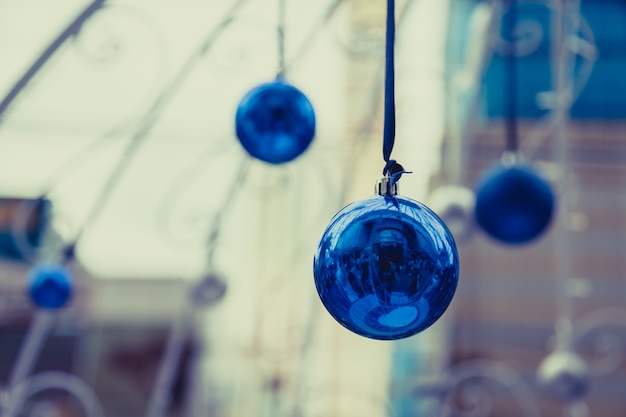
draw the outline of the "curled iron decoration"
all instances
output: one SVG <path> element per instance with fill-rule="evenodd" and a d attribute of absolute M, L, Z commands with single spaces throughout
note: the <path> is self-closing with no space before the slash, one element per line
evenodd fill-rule
<path fill-rule="evenodd" d="M 510 51 L 514 51 L 515 56 L 519 58 L 530 55 L 538 50 L 545 36 L 544 30 L 539 22 L 528 19 L 520 19 L 513 30 L 516 40 L 504 39 L 499 29 L 495 46 L 498 53 L 503 56 L 510 54 Z M 515 43 L 512 48 L 510 43 Z"/>
<path fill-rule="evenodd" d="M 574 332 L 573 343 L 575 348 L 585 359 L 592 375 L 597 376 L 607 375 L 613 373 L 624 363 L 626 346 L 626 310 L 608 308 L 592 312 L 578 320 Z"/>
<path fill-rule="evenodd" d="M 126 6 L 111 5 L 101 0 L 92 3 L 61 33 L 28 70 L 0 104 L 0 117 L 18 95 L 27 86 L 31 79 L 43 69 L 53 55 L 60 53 L 63 45 L 73 46 L 81 62 L 107 69 L 121 63 L 124 55 L 129 55 L 135 50 L 146 50 L 145 46 L 129 48 L 130 44 L 138 35 L 142 41 L 154 40 L 156 62 L 149 67 L 155 69 L 154 80 L 146 90 L 143 98 L 139 97 L 135 108 L 106 132 L 71 156 L 67 160 L 48 180 L 43 186 L 38 198 L 20 205 L 11 232 L 19 250 L 26 261 L 35 262 L 41 255 L 43 250 L 49 250 L 49 239 L 41 249 L 36 247 L 27 239 L 26 223 L 30 221 L 40 205 L 48 202 L 52 193 L 75 168 L 97 154 L 100 146 L 108 142 L 115 136 L 130 129 L 131 125 L 138 122 L 139 111 L 146 105 L 161 88 L 165 80 L 168 52 L 161 32 L 156 22 L 143 11 Z M 67 220 L 61 219 L 62 215 L 52 204 L 52 209 L 47 210 L 46 222 L 54 218 L 54 225 L 48 225 L 45 235 L 54 239 L 55 227 Z M 69 223 L 64 226 L 72 228 Z"/>
<path fill-rule="evenodd" d="M 157 207 L 157 227 L 163 238 L 170 242 L 181 245 L 195 245 L 204 239 L 207 232 L 216 222 L 215 213 L 220 202 L 215 200 L 217 187 L 212 188 L 214 193 L 203 199 L 197 199 L 198 191 L 206 189 L 207 181 L 214 181 L 216 177 L 215 170 L 209 170 L 214 164 L 209 162 L 216 158 L 229 152 L 225 148 L 213 146 L 188 165 L 171 184 L 164 193 Z M 295 189 L 299 184 L 309 189 L 323 189 L 329 198 L 315 201 L 315 207 L 310 215 L 316 219 L 326 215 L 329 199 L 334 206 L 338 192 L 331 177 L 332 171 L 326 162 L 316 159 L 311 159 L 302 163 L 310 166 L 303 169 L 302 164 L 292 167 L 287 167 L 280 171 L 274 171 L 275 167 L 270 168 L 251 164 L 252 174 L 242 177 L 237 174 L 238 168 L 248 160 L 247 155 L 245 159 L 234 158 L 231 166 L 219 174 L 222 178 L 219 184 L 230 184 L 226 189 L 238 188 L 238 193 L 254 200 L 270 199 L 280 195 L 289 189 Z M 298 250 L 302 250 L 301 245 L 296 245 Z"/>
<path fill-rule="evenodd" d="M 214 68 L 222 74 L 232 76 L 255 70 L 258 74 L 258 68 L 251 64 L 256 63 L 260 54 L 267 56 L 269 50 L 278 57 L 278 51 L 271 50 L 271 45 L 275 43 L 275 24 L 267 19 L 252 15 L 241 13 L 234 17 L 231 23 L 219 41 L 215 43 L 212 53 L 206 59 L 210 69 Z M 331 23 L 337 14 L 339 7 L 346 0 L 330 0 L 323 10 L 310 25 L 302 41 L 292 51 L 288 51 L 286 59 L 286 70 L 291 71 L 309 51 L 322 32 L 322 29 Z M 269 59 L 268 63 L 274 70 L 274 64 L 278 59 Z"/>
<path fill-rule="evenodd" d="M 90 66 L 94 70 L 107 70 L 112 71 L 123 65 L 132 65 L 135 72 L 139 69 L 133 63 L 133 59 L 144 61 L 146 54 L 152 55 L 151 63 L 146 68 L 151 80 L 142 99 L 138 100 L 135 108 L 103 136 L 112 136 L 132 129 L 133 124 L 140 123 L 142 110 L 146 108 L 164 86 L 168 70 L 170 52 L 167 47 L 167 42 L 158 23 L 146 10 L 142 10 L 129 6 L 107 4 L 94 13 L 89 20 L 82 25 L 72 42 L 73 49 L 82 63 Z M 142 79 L 146 79 L 146 72 L 142 72 Z"/>
<path fill-rule="evenodd" d="M 435 417 L 488 417 L 494 415 L 495 403 L 504 394 L 513 399 L 519 410 L 519 415 L 525 417 L 541 417 L 538 402 L 529 385 L 516 371 L 502 363 L 485 360 L 474 360 L 461 363 L 449 369 L 443 380 L 428 384 L 424 383 L 419 384 L 413 391 L 416 396 L 425 397 L 434 397 L 438 399 L 437 404 L 429 415 Z"/>
<path fill-rule="evenodd" d="M 86 6 L 67 27 L 62 30 L 59 34 L 35 60 L 0 102 L 0 121 L 6 111 L 12 104 L 15 99 L 19 96 L 38 73 L 66 42 L 69 39 L 76 35 L 86 21 L 105 4 L 105 0 L 95 0 Z"/>
<path fill-rule="evenodd" d="M 77 69 L 76 63 L 88 64 L 92 71 L 88 76 L 98 76 L 98 70 L 105 69 L 110 70 L 137 55 L 151 53 L 156 57 L 143 74 L 142 80 L 147 80 L 146 93 L 139 91 L 127 115 L 122 116 L 122 122 L 115 121 L 107 136 L 120 131 L 132 120 L 137 117 L 137 113 L 160 88 L 164 80 L 169 60 L 165 41 L 158 25 L 147 12 L 127 6 L 111 5 L 104 0 L 97 0 L 88 5 L 75 19 L 71 21 L 36 59 L 0 102 L 0 119 L 10 109 L 16 98 L 26 91 L 32 80 L 50 67 L 51 58 L 61 56 L 63 60 L 52 63 L 68 66 L 73 70 Z M 90 82 L 90 86 L 102 86 L 101 82 L 78 76 L 67 82 Z M 82 106 L 91 104 L 82 102 L 85 96 L 78 95 Z M 117 68 L 119 76 L 125 75 L 124 69 Z M 138 39 L 144 43 L 139 47 L 134 47 Z M 67 104 L 78 104 L 72 100 Z M 147 72 L 155 75 L 146 77 Z M 82 91 L 81 86 L 74 91 Z M 74 55 L 66 53 L 75 51 Z M 112 73 L 106 72 L 107 77 Z"/>
<path fill-rule="evenodd" d="M 235 77 L 247 72 L 259 72 L 258 66 L 261 56 L 265 57 L 272 69 L 276 60 L 273 56 L 271 46 L 274 42 L 274 24 L 266 19 L 257 16 L 244 14 L 239 14 L 233 18 L 230 25 L 225 30 L 223 35 L 216 42 L 211 53 L 207 55 L 205 62 L 211 69 L 215 69 L 222 76 Z"/>
<path fill-rule="evenodd" d="M 205 237 L 207 231 L 214 222 L 213 212 L 217 210 L 216 205 L 220 203 L 214 200 L 216 195 L 212 193 L 205 199 L 198 200 L 196 196 L 193 200 L 189 196 L 196 195 L 199 189 L 205 189 L 209 176 L 213 181 L 216 177 L 216 173 L 207 169 L 215 165 L 216 159 L 221 157 L 228 151 L 221 147 L 212 146 L 200 155 L 186 167 L 164 192 L 160 202 L 157 206 L 157 211 L 156 215 L 157 227 L 163 238 L 176 244 L 191 245 L 196 244 Z M 220 171 L 220 184 L 226 184 L 232 176 L 232 188 L 241 185 L 237 182 L 236 165 L 241 164 L 237 162 L 230 167 L 227 172 Z M 221 142 L 226 142 L 226 138 L 222 138 Z"/>
<path fill-rule="evenodd" d="M 132 43 L 148 40 L 153 41 L 162 61 L 154 67 L 160 71 L 160 80 L 164 76 L 163 71 L 168 61 L 167 41 L 163 35 L 162 29 L 153 17 L 149 15 L 147 11 L 128 6 L 108 4 L 98 9 L 80 28 L 80 29 L 72 39 L 72 46 L 77 55 L 82 58 L 84 63 L 93 64 L 98 66 L 119 64 L 125 56 L 129 58 L 136 52 L 145 52 L 145 44 L 139 48 Z"/>
<path fill-rule="evenodd" d="M 537 96 L 537 104 L 550 112 L 535 124 L 521 142 L 525 144 L 523 152 L 530 160 L 546 139 L 554 135 L 554 133 L 564 121 L 573 105 L 588 82 L 598 57 L 598 52 L 593 31 L 585 17 L 581 15 L 579 7 L 567 7 L 564 18 L 570 23 L 568 32 L 564 34 L 565 40 L 564 47 L 566 56 L 560 58 L 570 63 L 562 91 L 558 92 L 554 91 L 541 92 Z M 573 67 L 578 60 L 580 62 L 575 73 Z"/>
<path fill-rule="evenodd" d="M 563 114 L 567 114 L 572 105 L 580 95 L 587 83 L 598 58 L 598 50 L 596 46 L 594 33 L 585 17 L 581 15 L 578 7 L 567 7 L 567 19 L 573 23 L 571 33 L 566 33 L 566 44 L 567 52 L 572 55 L 574 59 L 579 61 L 576 73 L 571 72 L 564 89 L 564 94 L 559 97 L 554 91 L 540 92 L 537 96 L 537 103 L 540 107 L 550 111 L 540 121 L 532 126 L 530 130 L 520 141 L 522 145 L 522 153 L 530 160 L 545 140 L 552 136 L 556 129 L 563 123 Z M 518 57 L 527 56 L 537 51 L 547 34 L 538 22 L 528 19 L 520 19 L 514 29 L 517 41 L 512 49 Z M 506 12 L 506 8 L 501 7 L 499 1 L 493 1 L 491 9 L 494 13 L 493 23 L 488 35 L 490 39 L 483 57 L 483 71 L 490 60 L 493 52 L 505 55 L 510 49 L 510 41 L 503 38 L 501 30 L 501 24 L 502 18 Z M 525 1 L 516 7 L 531 5 L 548 8 L 549 12 L 554 13 L 554 5 L 535 1 Z M 474 99 L 470 108 L 476 109 L 480 94 L 474 94 Z M 471 123 L 476 117 L 473 113 L 467 116 Z"/>
<path fill-rule="evenodd" d="M 55 371 L 49 371 L 36 374 L 25 379 L 15 386 L 8 392 L 7 409 L 7 415 L 18 415 L 18 410 L 22 409 L 28 400 L 46 391 L 55 390 L 60 390 L 70 395 L 76 399 L 81 406 L 84 417 L 106 417 L 100 402 L 91 388 L 82 380 L 76 376 L 68 373 Z"/>

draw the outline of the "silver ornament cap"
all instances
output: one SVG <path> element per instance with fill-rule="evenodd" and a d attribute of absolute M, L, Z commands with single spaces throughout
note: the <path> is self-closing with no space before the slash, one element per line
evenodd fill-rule
<path fill-rule="evenodd" d="M 393 181 L 391 177 L 386 177 L 381 178 L 376 182 L 374 192 L 378 195 L 398 195 L 398 183 Z"/>

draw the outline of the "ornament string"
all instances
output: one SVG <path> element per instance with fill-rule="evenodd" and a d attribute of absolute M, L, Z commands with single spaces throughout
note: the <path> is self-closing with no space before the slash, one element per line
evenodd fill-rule
<path fill-rule="evenodd" d="M 396 126 L 395 111 L 395 59 L 394 55 L 395 35 L 395 0 L 387 0 L 387 7 L 386 29 L 385 52 L 384 115 L 383 140 L 383 157 L 386 164 L 383 170 L 383 175 L 390 177 L 390 181 L 393 186 L 400 178 L 402 174 L 407 173 L 399 163 L 395 160 L 391 159 L 391 155 L 395 141 L 395 130 Z"/>
<path fill-rule="evenodd" d="M 515 0 L 507 0 L 508 10 L 506 14 L 505 27 L 508 32 L 508 38 L 505 57 L 505 64 L 503 80 L 504 82 L 503 90 L 506 95 L 506 150 L 512 153 L 516 153 L 518 149 L 517 114 L 517 71 L 516 62 L 517 58 L 516 37 L 515 31 L 517 23 L 517 13 Z"/>
<path fill-rule="evenodd" d="M 286 4 L 286 0 L 278 0 L 278 25 L 277 29 L 278 43 L 278 71 L 277 78 L 283 79 L 285 76 L 286 61 L 285 60 L 285 24 Z"/>
<path fill-rule="evenodd" d="M 359 144 L 366 140 L 375 129 L 375 121 L 381 106 L 381 92 L 384 92 L 385 86 L 386 65 L 384 63 L 377 68 L 377 70 L 371 91 L 371 99 L 367 113 L 359 127 L 359 132 L 355 139 L 350 144 L 350 151 L 347 155 L 354 155 L 358 153 Z M 345 201 L 353 181 L 353 177 L 350 175 L 344 177 L 341 188 L 339 201 L 342 205 Z M 408 1 L 400 12 L 398 18 L 397 26 L 400 27 L 404 24 L 411 8 L 418 2 L 413 1 Z M 348 158 L 344 163 L 347 167 L 346 172 L 352 171 L 356 161 L 352 158 Z M 382 173 L 385 175 L 387 165 Z"/>
<path fill-rule="evenodd" d="M 387 0 L 387 7 L 386 33 L 385 50 L 385 84 L 384 107 L 383 155 L 383 159 L 389 164 L 385 167 L 385 171 L 390 168 L 390 159 L 395 140 L 395 81 L 394 54 L 395 32 L 395 0 Z"/>

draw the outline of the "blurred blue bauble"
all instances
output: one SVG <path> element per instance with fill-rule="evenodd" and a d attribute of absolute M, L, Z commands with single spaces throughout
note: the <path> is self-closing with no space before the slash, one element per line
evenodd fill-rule
<path fill-rule="evenodd" d="M 303 153 L 309 146 L 314 138 L 316 121 L 313 107 L 307 97 L 299 89 L 279 79 L 273 82 L 260 85 L 254 88 L 245 95 L 238 107 L 236 114 L 236 134 L 242 145 L 251 156 L 260 160 L 273 164 L 279 164 L 291 161 Z"/>
<path fill-rule="evenodd" d="M 510 244 L 519 244 L 528 242 L 536 238 L 544 232 L 550 223 L 554 213 L 555 198 L 550 185 L 529 166 L 520 164 L 508 166 L 499 164 L 487 172 L 477 190 L 476 197 L 475 216 L 477 224 L 490 236 L 499 241 Z"/>
<path fill-rule="evenodd" d="M 216 304 L 225 296 L 227 289 L 227 284 L 224 278 L 219 274 L 215 272 L 209 272 L 196 284 L 191 293 L 191 300 L 199 307 L 208 307 Z"/>
<path fill-rule="evenodd" d="M 34 267 L 29 271 L 27 279 L 28 283 L 28 293 L 33 303 L 38 307 L 48 309 L 57 309 L 65 305 L 69 299 L 72 293 L 72 277 L 70 271 L 62 265 L 55 263 L 43 263 Z"/>
<path fill-rule="evenodd" d="M 559 399 L 569 401 L 576 401 L 582 399 L 587 393 L 589 389 L 591 378 L 590 370 L 583 358 L 575 352 L 564 350 L 557 350 L 549 355 L 541 362 L 537 371 L 537 379 L 540 387 L 548 394 Z"/>
<path fill-rule="evenodd" d="M 459 267 L 458 252 L 450 231 L 436 214 L 421 203 L 405 198 L 389 195 L 377 195 L 348 205 L 335 215 L 322 236 L 314 261 L 314 275 L 316 287 L 322 302 L 330 314 L 346 328 L 365 337 L 384 340 L 394 340 L 411 336 L 429 327 L 444 313 L 452 299 L 458 283 Z"/>

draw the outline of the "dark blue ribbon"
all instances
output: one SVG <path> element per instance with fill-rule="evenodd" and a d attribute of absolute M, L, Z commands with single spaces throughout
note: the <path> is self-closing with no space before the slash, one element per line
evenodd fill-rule
<path fill-rule="evenodd" d="M 401 165 L 391 158 L 391 154 L 394 146 L 395 138 L 395 80 L 394 55 L 395 33 L 395 0 L 388 0 L 387 5 L 386 36 L 385 65 L 385 84 L 384 107 L 383 153 L 383 157 L 386 163 L 383 171 L 383 175 L 390 177 L 392 185 L 396 183 L 404 173 L 408 173 Z"/>
<path fill-rule="evenodd" d="M 517 12 L 515 0 L 507 0 L 508 11 L 505 16 L 505 26 L 508 36 L 506 56 L 504 58 L 505 62 L 504 77 L 504 90 L 507 94 L 505 127 L 506 125 L 506 150 L 513 152 L 518 151 L 517 115 L 517 66 L 517 51 L 516 44 L 518 40 L 515 31 L 517 23 Z"/>
<path fill-rule="evenodd" d="M 384 107 L 383 155 L 385 162 L 389 163 L 395 140 L 395 101 L 394 86 L 395 82 L 394 77 L 394 53 L 395 31 L 395 0 L 387 0 L 387 7 L 386 34 L 385 63 L 385 84 Z M 388 173 L 384 172 L 385 176 Z"/>

